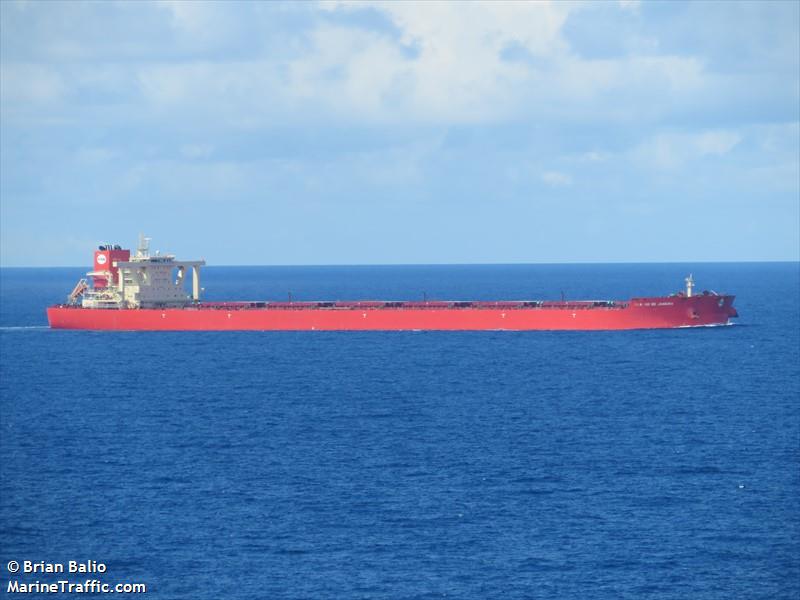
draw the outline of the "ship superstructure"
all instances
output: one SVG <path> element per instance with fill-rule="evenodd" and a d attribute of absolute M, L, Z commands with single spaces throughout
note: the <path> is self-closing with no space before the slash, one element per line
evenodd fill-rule
<path fill-rule="evenodd" d="M 609 330 L 690 327 L 724 325 L 739 314 L 733 306 L 734 296 L 707 291 L 695 295 L 693 276 L 687 277 L 685 290 L 667 296 L 635 297 L 628 300 L 553 301 L 545 300 L 451 301 L 405 301 L 383 300 L 290 302 L 261 301 L 201 302 L 200 269 L 206 261 L 179 261 L 171 254 L 149 253 L 149 238 L 141 236 L 135 255 L 118 245 L 102 244 L 94 254 L 94 266 L 85 279 L 79 281 L 65 303 L 47 308 L 50 327 L 64 329 L 124 330 L 446 330 Z M 185 291 L 191 278 L 191 292 Z"/>
<path fill-rule="evenodd" d="M 150 239 L 141 235 L 136 253 L 131 258 L 130 251 L 118 245 L 106 244 L 100 245 L 94 254 L 94 269 L 86 275 L 94 281 L 91 288 L 85 279 L 80 280 L 68 298 L 68 303 L 75 305 L 79 299 L 82 307 L 88 309 L 131 309 L 163 307 L 180 308 L 200 301 L 200 267 L 205 265 L 205 261 L 178 261 L 173 254 L 150 254 L 149 247 Z M 191 273 L 191 295 L 186 294 L 187 273 Z"/>

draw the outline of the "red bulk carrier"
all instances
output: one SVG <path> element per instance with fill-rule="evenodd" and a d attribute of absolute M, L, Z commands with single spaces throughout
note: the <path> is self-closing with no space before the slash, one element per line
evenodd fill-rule
<path fill-rule="evenodd" d="M 738 314 L 733 306 L 734 296 L 705 291 L 695 296 L 691 274 L 686 280 L 686 290 L 668 296 L 632 298 L 626 301 L 428 301 L 206 302 L 200 300 L 200 268 L 205 261 L 176 261 L 174 255 L 149 254 L 149 238 L 141 237 L 136 255 L 117 245 L 102 245 L 95 252 L 93 270 L 86 275 L 93 281 L 80 280 L 65 303 L 46 309 L 51 328 L 97 330 L 532 330 L 612 330 L 668 328 L 725 325 Z M 190 272 L 191 276 L 191 295 L 184 290 Z"/>

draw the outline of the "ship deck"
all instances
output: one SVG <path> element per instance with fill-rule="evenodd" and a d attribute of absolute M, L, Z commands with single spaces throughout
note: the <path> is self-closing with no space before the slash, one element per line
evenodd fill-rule
<path fill-rule="evenodd" d="M 457 310 L 461 309 L 482 310 L 524 310 L 537 309 L 568 310 L 609 309 L 623 309 L 628 306 L 628 302 L 598 300 L 596 301 L 295 301 L 287 302 L 251 301 L 205 302 L 182 306 L 154 305 L 145 308 L 156 309 L 169 308 L 173 309 L 194 310 L 249 311 L 256 310 L 343 310 Z M 59 305 L 60 308 L 82 308 L 75 305 Z"/>

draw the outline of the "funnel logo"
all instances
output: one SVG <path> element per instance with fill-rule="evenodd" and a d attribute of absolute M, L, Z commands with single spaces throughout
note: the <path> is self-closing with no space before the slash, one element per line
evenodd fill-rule
<path fill-rule="evenodd" d="M 103 254 L 101 254 L 97 256 L 96 260 L 98 265 L 103 265 L 107 262 L 107 257 Z"/>

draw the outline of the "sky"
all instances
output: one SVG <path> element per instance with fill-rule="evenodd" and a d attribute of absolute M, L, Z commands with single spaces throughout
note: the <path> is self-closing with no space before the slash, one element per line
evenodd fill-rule
<path fill-rule="evenodd" d="M 153 238 L 152 248 L 217 265 L 500 263 L 800 260 L 800 2 L 377 2 L 47 2 L 7 0 L 0 2 L 0 266 L 89 266 L 93 249 L 102 241 L 134 247 L 140 231 Z"/>

